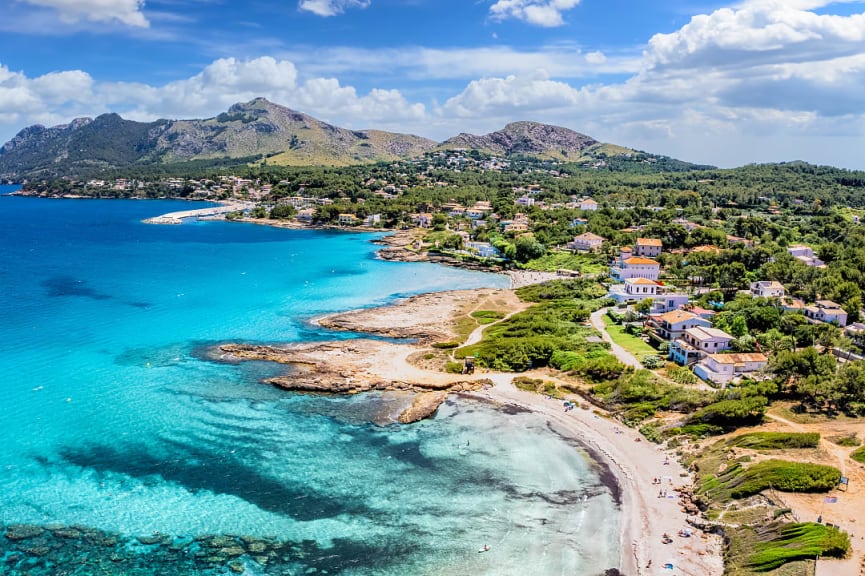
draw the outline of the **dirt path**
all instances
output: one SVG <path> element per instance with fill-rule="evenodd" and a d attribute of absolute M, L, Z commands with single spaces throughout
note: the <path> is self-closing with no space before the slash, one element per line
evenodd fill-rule
<path fill-rule="evenodd" d="M 591 324 L 595 329 L 599 331 L 603 340 L 611 345 L 611 351 L 619 361 L 626 365 L 634 367 L 636 369 L 642 369 L 643 367 L 639 360 L 634 356 L 628 352 L 622 347 L 615 343 L 607 332 L 603 319 L 603 316 L 607 313 L 607 308 L 603 308 L 591 314 L 590 319 Z"/>

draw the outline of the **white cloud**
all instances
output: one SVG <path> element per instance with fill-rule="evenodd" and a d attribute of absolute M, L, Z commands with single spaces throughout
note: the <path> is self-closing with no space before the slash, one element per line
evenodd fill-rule
<path fill-rule="evenodd" d="M 341 85 L 335 78 L 311 78 L 299 83 L 297 69 L 291 61 L 262 57 L 253 60 L 221 59 L 214 61 L 194 76 L 159 86 L 141 83 L 113 82 L 96 82 L 84 71 L 64 71 L 31 78 L 0 65 L 0 122 L 1 144 L 12 136 L 12 131 L 32 123 L 53 124 L 63 123 L 80 116 L 92 116 L 111 111 L 133 120 L 150 121 L 160 118 L 199 118 L 217 115 L 235 103 L 248 101 L 260 97 L 309 113 L 324 120 L 346 126 L 404 128 L 406 124 L 420 124 L 427 116 L 425 104 L 409 102 L 398 90 L 375 89 L 360 95 L 354 87 Z"/>
<path fill-rule="evenodd" d="M 603 52 L 599 51 L 594 51 L 586 54 L 585 57 L 586 62 L 590 64 L 602 64 L 607 61 L 607 57 Z"/>
<path fill-rule="evenodd" d="M 518 19 L 534 25 L 545 27 L 556 27 L 564 24 L 562 12 L 572 9 L 579 4 L 581 0 L 497 0 L 490 8 L 490 13 L 494 19 L 500 20 L 510 18 Z"/>
<path fill-rule="evenodd" d="M 320 16 L 327 17 L 343 13 L 347 8 L 365 8 L 369 6 L 371 0 L 300 0 L 298 6 L 300 10 L 311 12 Z"/>
<path fill-rule="evenodd" d="M 80 20 L 87 20 L 97 22 L 117 21 L 129 26 L 145 28 L 149 26 L 149 22 L 142 11 L 144 0 L 22 0 L 33 5 L 56 9 L 60 14 L 62 20 L 69 22 L 76 22 Z"/>

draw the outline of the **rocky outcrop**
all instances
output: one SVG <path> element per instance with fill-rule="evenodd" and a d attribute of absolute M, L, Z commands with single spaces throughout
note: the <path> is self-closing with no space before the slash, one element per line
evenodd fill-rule
<path fill-rule="evenodd" d="M 403 424 L 410 424 L 427 418 L 433 415 L 447 398 L 448 392 L 427 392 L 418 394 L 415 398 L 411 406 L 400 414 L 398 421 Z"/>
<path fill-rule="evenodd" d="M 415 392 L 417 396 L 410 407 L 403 411 L 398 419 L 404 423 L 414 422 L 431 416 L 445 400 L 450 392 L 468 392 L 480 390 L 486 381 L 452 379 L 448 377 L 422 382 L 386 377 L 376 373 L 375 368 L 367 363 L 374 353 L 371 346 L 381 346 L 380 342 L 355 341 L 350 344 L 342 343 L 328 343 L 287 347 L 235 344 L 222 345 L 210 350 L 210 356 L 221 361 L 234 362 L 251 360 L 277 362 L 291 367 L 287 374 L 267 379 L 263 382 L 287 391 L 324 394 L 354 394 L 373 391 L 392 391 Z"/>

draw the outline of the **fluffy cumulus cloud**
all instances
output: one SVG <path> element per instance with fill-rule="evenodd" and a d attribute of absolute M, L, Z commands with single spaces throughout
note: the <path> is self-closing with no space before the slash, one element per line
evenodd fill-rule
<path fill-rule="evenodd" d="M 370 0 L 300 0 L 298 5 L 300 10 L 308 11 L 323 17 L 334 16 L 343 12 L 349 8 L 365 8 L 370 5 Z"/>
<path fill-rule="evenodd" d="M 563 12 L 575 8 L 581 0 L 498 0 L 490 7 L 490 14 L 495 19 L 515 18 L 537 26 L 550 27 L 556 27 L 564 24 Z"/>
<path fill-rule="evenodd" d="M 32 5 L 54 9 L 58 11 L 62 19 L 68 22 L 75 22 L 81 20 L 86 20 L 98 22 L 105 22 L 116 21 L 130 26 L 146 28 L 150 25 L 143 12 L 144 0 L 22 0 Z"/>
<path fill-rule="evenodd" d="M 728 164 L 798 158 L 804 156 L 815 161 L 863 167 L 852 151 L 843 159 L 836 154 L 840 147 L 826 145 L 830 138 L 862 140 L 865 119 L 865 13 L 845 15 L 831 14 L 832 0 L 746 0 L 736 5 L 694 17 L 676 32 L 652 36 L 646 47 L 639 68 L 624 82 L 580 86 L 524 72 L 514 75 L 491 76 L 469 82 L 461 93 L 449 99 L 439 110 L 440 115 L 469 119 L 495 118 L 488 128 L 506 118 L 525 117 L 529 111 L 535 119 L 561 123 L 605 139 L 698 161 Z M 589 52 L 583 57 L 588 64 L 604 64 L 603 54 Z M 515 0 L 505 5 L 504 1 L 498 3 L 502 9 L 528 4 Z"/>

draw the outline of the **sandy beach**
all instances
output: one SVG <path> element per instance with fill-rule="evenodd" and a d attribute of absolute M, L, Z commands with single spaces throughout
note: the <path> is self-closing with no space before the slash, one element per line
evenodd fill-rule
<path fill-rule="evenodd" d="M 720 537 L 704 534 L 690 526 L 678 490 L 691 485 L 691 477 L 674 458 L 630 429 L 595 409 L 580 408 L 565 412 L 560 401 L 517 389 L 511 382 L 517 374 L 480 372 L 470 375 L 455 375 L 429 369 L 417 360 L 432 342 L 455 337 L 458 320 L 472 311 L 493 305 L 518 310 L 523 306 L 511 290 L 483 289 L 420 295 L 387 307 L 341 313 L 318 319 L 317 323 L 331 328 L 391 336 L 406 336 L 418 339 L 416 343 L 404 344 L 370 339 L 338 341 L 259 350 L 249 358 L 264 358 L 303 367 L 283 382 L 312 381 L 312 389 L 354 393 L 372 389 L 459 392 L 464 401 L 478 400 L 516 406 L 544 415 L 559 434 L 585 446 L 588 452 L 603 462 L 618 480 L 622 515 L 622 573 L 628 575 L 681 575 L 710 576 L 723 574 Z M 524 275 L 516 279 L 528 283 L 545 277 Z M 550 379 L 550 374 L 537 373 L 520 375 Z M 484 327 L 478 327 L 468 338 L 475 341 Z M 672 541 L 664 544 L 664 535 L 668 535 Z"/>

